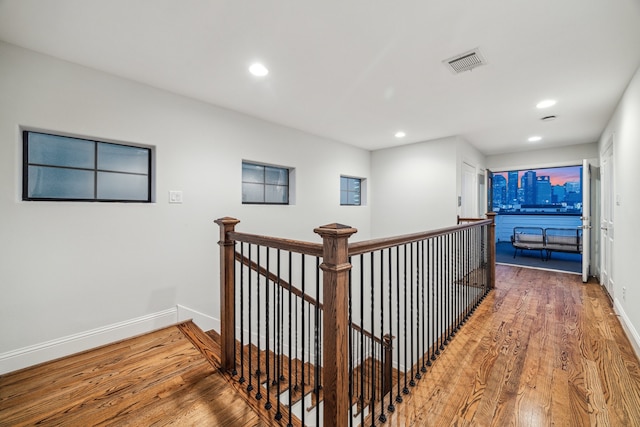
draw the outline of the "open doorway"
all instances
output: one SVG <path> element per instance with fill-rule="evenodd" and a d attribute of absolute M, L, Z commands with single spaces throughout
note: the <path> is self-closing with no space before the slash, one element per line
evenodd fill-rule
<path fill-rule="evenodd" d="M 496 261 L 501 263 L 563 271 L 582 275 L 584 243 L 583 226 L 584 188 L 583 164 L 562 167 L 522 169 L 491 172 L 490 207 L 496 214 Z"/>

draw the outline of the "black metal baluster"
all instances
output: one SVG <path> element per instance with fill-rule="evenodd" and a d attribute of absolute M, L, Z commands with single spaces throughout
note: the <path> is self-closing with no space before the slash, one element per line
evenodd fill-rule
<path fill-rule="evenodd" d="M 424 337 L 422 336 L 420 326 L 423 324 L 421 314 L 421 290 L 423 289 L 424 277 L 423 255 L 423 241 L 416 242 L 416 263 L 417 267 L 416 290 L 417 293 L 416 298 L 416 335 L 417 339 L 416 346 L 417 355 L 416 372 L 415 378 L 419 380 L 422 376 L 421 371 L 421 359 L 424 363 L 423 353 L 421 353 L 421 341 L 424 346 Z"/>
<path fill-rule="evenodd" d="M 307 371 L 307 384 L 312 384 L 311 381 L 312 369 L 311 371 L 312 355 L 313 355 L 312 348 L 313 343 L 312 336 L 313 336 L 312 331 L 312 322 L 311 303 L 307 301 L 307 315 L 304 317 L 310 320 L 307 325 L 307 335 L 308 339 L 307 344 L 307 353 L 309 357 L 309 361 L 310 365 L 309 369 Z"/>
<path fill-rule="evenodd" d="M 465 261 L 465 265 L 467 273 L 467 278 L 466 282 L 467 286 L 466 293 L 466 319 L 468 319 L 471 313 L 472 289 L 472 284 L 473 278 L 471 268 L 471 257 L 473 249 L 472 248 L 472 238 L 471 240 L 472 233 L 472 229 L 467 229 L 465 239 L 466 237 L 467 256 Z"/>
<path fill-rule="evenodd" d="M 315 341 L 315 370 L 314 374 L 316 401 L 316 425 L 320 425 L 319 395 L 321 386 L 320 373 L 321 360 L 320 359 L 321 355 L 320 338 L 321 340 L 320 331 L 320 323 L 321 321 L 319 305 L 315 305 L 315 312 L 314 339 Z M 317 304 L 320 302 L 320 288 L 321 284 L 320 275 L 320 261 L 318 257 L 316 268 L 316 300 Z"/>
<path fill-rule="evenodd" d="M 439 303 L 439 344 L 437 354 L 441 354 L 438 352 L 444 350 L 445 320 L 444 322 L 445 315 L 444 292 L 443 290 L 444 286 L 445 265 L 444 246 L 443 236 L 439 236 L 439 276 L 438 274 L 439 282 L 439 295 L 438 299 Z"/>
<path fill-rule="evenodd" d="M 412 326 L 413 320 L 415 319 L 414 304 L 414 288 L 418 287 L 419 279 L 419 267 L 418 269 L 417 259 L 414 266 L 414 256 L 417 256 L 417 246 L 416 249 L 416 253 L 414 254 L 414 246 L 418 245 L 414 243 L 410 243 L 410 271 L 412 272 L 411 277 L 413 278 L 414 267 L 416 274 L 415 283 L 411 279 L 410 286 L 410 322 L 408 326 L 410 329 L 410 337 L 411 341 L 410 345 L 411 377 L 409 384 L 412 388 L 416 384 L 415 380 L 414 365 L 417 372 L 418 367 L 418 363 L 414 362 L 415 353 L 414 350 L 414 339 L 418 336 L 414 337 L 414 330 Z"/>
<path fill-rule="evenodd" d="M 292 362 L 294 354 L 294 349 L 292 341 L 292 318 L 292 285 L 293 281 L 292 274 L 292 252 L 289 251 L 288 276 L 288 280 L 289 284 L 288 289 L 288 295 L 289 299 L 288 304 L 288 342 L 289 354 L 288 361 L 289 359 L 288 368 L 288 399 L 289 417 L 287 427 L 292 426 L 292 397 L 293 393 L 292 384 Z M 278 414 L 281 410 L 280 405 L 280 400 L 278 397 Z M 278 396 L 280 392 L 280 388 L 278 388 Z M 296 326 L 297 324 L 297 318 L 296 320 Z"/>
<path fill-rule="evenodd" d="M 435 273 L 436 287 L 435 285 L 436 294 L 434 298 L 434 302 L 437 308 L 436 312 L 436 321 L 437 325 L 435 339 L 435 352 L 436 356 L 440 355 L 441 331 L 441 318 L 442 314 L 441 305 L 441 281 L 442 283 L 441 277 L 442 273 L 441 262 L 441 239 L 439 235 L 436 239 L 436 258 L 435 263 L 436 269 Z"/>
<path fill-rule="evenodd" d="M 427 350 L 430 351 L 430 356 L 427 357 L 427 366 L 432 366 L 432 361 L 435 357 L 433 348 L 434 326 L 434 300 L 433 296 L 434 290 L 434 255 L 433 238 L 430 238 L 427 243 L 427 259 L 430 267 L 428 277 L 429 283 L 427 291 L 427 308 L 429 311 L 429 324 L 427 338 L 428 346 Z"/>
<path fill-rule="evenodd" d="M 380 294 L 380 334 L 382 345 L 382 351 L 380 376 L 381 380 L 381 413 L 379 417 L 379 421 L 386 422 L 387 418 L 385 414 L 385 406 L 384 401 L 386 386 L 390 388 L 391 384 L 386 384 L 387 377 L 387 373 L 386 369 L 388 353 L 385 348 L 384 319 L 385 304 L 384 293 L 384 251 L 380 249 L 380 276 L 379 280 Z"/>
<path fill-rule="evenodd" d="M 301 321 L 301 379 L 302 377 L 301 386 L 301 401 L 302 399 L 301 422 L 302 426 L 306 425 L 305 424 L 305 416 L 306 408 L 304 400 L 305 398 L 305 380 L 304 376 L 305 364 L 305 326 L 304 303 L 305 305 L 304 295 L 306 295 L 306 282 L 305 265 L 306 261 L 303 253 L 302 257 L 301 280 L 301 289 L 303 297 L 300 302 L 301 306 L 301 314 L 302 312 Z"/>
<path fill-rule="evenodd" d="M 408 274 L 407 269 L 408 257 L 407 244 L 403 244 L 403 302 L 404 300 L 403 309 L 403 330 L 404 352 L 404 378 L 403 393 L 408 395 L 409 391 L 407 381 L 408 372 L 407 365 L 408 342 L 407 339 L 407 293 L 407 276 L 409 275 L 409 280 L 411 280 L 410 273 Z"/>
<path fill-rule="evenodd" d="M 451 323 L 452 325 L 451 316 L 452 311 L 451 298 L 451 257 L 450 234 L 446 234 L 444 237 L 445 241 L 445 255 L 445 293 L 446 315 L 445 344 L 446 346 L 450 342 L 451 336 Z"/>
<path fill-rule="evenodd" d="M 396 245 L 396 310 L 397 314 L 396 335 L 400 340 L 400 254 L 400 247 Z M 400 389 L 401 385 L 400 372 L 400 344 L 398 341 L 397 350 L 398 372 L 398 380 L 397 387 L 396 402 L 400 403 L 403 401 Z"/>
<path fill-rule="evenodd" d="M 455 257 L 453 290 L 454 289 L 456 305 L 455 306 L 455 322 L 454 335 L 459 331 L 460 327 L 461 312 L 460 297 L 460 284 L 461 280 L 460 269 L 460 231 L 454 233 L 453 237 Z"/>
<path fill-rule="evenodd" d="M 249 317 L 248 321 L 249 325 L 249 361 L 248 359 L 249 364 L 248 368 L 249 374 L 249 383 L 247 389 L 248 393 L 253 390 L 252 379 L 253 374 L 252 369 L 252 349 L 253 345 L 252 343 L 253 339 L 252 334 L 251 318 L 253 313 L 252 308 L 252 298 L 253 294 L 252 279 L 252 275 L 249 269 L 249 280 L 248 284 L 249 298 L 248 305 Z M 251 250 L 252 246 L 250 243 L 248 246 L 248 257 L 250 261 L 252 261 Z"/>
<path fill-rule="evenodd" d="M 422 360 L 422 365 L 421 365 L 418 379 L 422 378 L 422 373 L 426 373 L 425 349 L 427 314 L 425 310 L 425 291 L 427 275 L 426 268 L 427 270 L 427 259 L 425 255 L 425 239 L 420 242 L 421 255 L 420 259 L 421 265 L 421 274 L 420 299 L 419 305 L 422 307 L 422 317 L 418 316 L 419 318 L 418 322 L 421 327 L 420 337 L 421 337 L 420 356 Z"/>
<path fill-rule="evenodd" d="M 348 329 L 348 346 L 349 352 L 348 359 L 349 367 L 349 398 L 350 406 L 349 413 L 350 425 L 353 426 L 353 405 L 351 404 L 354 400 L 354 378 L 355 374 L 354 369 L 354 332 L 352 314 L 353 316 L 352 309 L 353 299 L 352 295 L 353 285 L 353 280 L 352 275 L 353 269 L 348 270 Z M 352 258 L 349 256 L 349 263 L 352 264 Z"/>
<path fill-rule="evenodd" d="M 360 387 L 360 393 L 359 400 L 361 421 L 361 425 L 364 425 L 364 418 L 365 396 L 366 391 L 365 388 L 365 379 L 366 361 L 364 360 L 364 334 L 362 330 L 359 333 L 359 342 L 360 350 L 359 355 L 360 371 L 359 375 Z M 360 326 L 364 329 L 364 273 L 363 254 L 359 256 L 360 262 Z"/>
<path fill-rule="evenodd" d="M 375 337 L 374 308 L 375 291 L 374 284 L 374 259 L 373 252 L 370 252 L 370 303 L 371 321 L 370 323 L 372 336 L 370 340 L 370 347 L 371 355 L 370 362 L 371 382 L 370 380 L 371 388 L 371 412 L 370 410 L 372 426 L 375 426 L 375 410 L 376 388 L 375 363 L 376 359 L 375 354 L 375 342 L 373 337 Z"/>
<path fill-rule="evenodd" d="M 260 378 L 262 374 L 260 369 L 261 351 L 261 342 L 260 335 L 261 337 L 260 324 L 261 305 L 260 292 L 260 278 L 259 273 L 255 273 L 257 274 L 257 303 L 256 301 L 257 309 L 257 357 L 256 380 L 256 386 L 257 392 L 255 397 L 258 400 L 262 399 Z M 259 268 L 260 264 L 260 247 L 258 244 L 257 249 L 257 264 Z"/>
<path fill-rule="evenodd" d="M 269 272 L 271 268 L 270 259 L 270 254 L 271 250 L 267 246 L 266 251 L 266 261 L 265 294 L 265 299 L 266 305 L 265 309 L 266 323 L 266 342 L 265 357 L 266 381 L 262 382 L 266 385 L 266 402 L 264 406 L 267 410 L 271 408 L 270 395 L 271 388 L 270 379 L 271 372 L 270 367 L 270 347 L 271 337 L 270 333 L 271 319 L 270 312 L 271 310 L 269 298 L 270 297 L 269 286 L 270 281 L 269 278 Z M 274 287 L 277 285 L 274 281 Z M 275 304 L 271 305 L 276 308 Z M 275 296 L 275 291 L 273 293 Z"/>
<path fill-rule="evenodd" d="M 274 302 L 273 307 L 274 323 L 273 332 L 275 336 L 273 346 L 273 378 L 270 385 L 276 386 L 275 394 L 276 406 L 276 412 L 275 419 L 279 422 L 282 418 L 282 414 L 280 411 L 280 360 L 282 356 L 282 332 L 281 328 L 282 322 L 282 289 L 280 264 L 280 256 L 281 252 L 279 248 L 276 252 L 276 273 L 277 277 L 273 284 L 274 288 L 273 295 Z"/>
<path fill-rule="evenodd" d="M 388 291 L 389 315 L 388 320 L 389 324 L 388 327 L 390 338 L 393 334 L 392 323 L 392 302 L 393 298 L 392 285 L 392 249 L 388 247 Z M 394 412 L 395 408 L 392 397 L 393 391 L 393 373 L 391 376 L 391 384 L 389 384 L 389 403 L 387 407 L 389 412 Z M 393 352 L 393 347 L 389 353 L 392 358 Z M 399 380 L 399 368 L 398 371 L 398 382 Z"/>
<path fill-rule="evenodd" d="M 244 258 L 244 243 L 240 242 L 240 253 L 241 257 L 240 268 L 240 331 L 240 366 L 241 364 L 239 383 L 242 384 L 245 382 L 244 371 L 244 333 L 245 335 L 244 326 L 244 309 L 245 305 L 244 294 L 244 266 L 243 262 Z M 250 275 L 250 269 L 249 272 Z"/>

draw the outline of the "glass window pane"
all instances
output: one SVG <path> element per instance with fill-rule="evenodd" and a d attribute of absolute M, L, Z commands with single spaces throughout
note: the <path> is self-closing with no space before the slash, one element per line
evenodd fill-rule
<path fill-rule="evenodd" d="M 144 174 L 148 174 L 149 158 L 149 150 L 144 148 L 126 146 L 104 143 L 98 143 L 98 169 L 111 171 L 137 173 Z"/>
<path fill-rule="evenodd" d="M 340 176 L 340 187 L 341 191 L 345 191 L 348 190 L 348 178 Z"/>
<path fill-rule="evenodd" d="M 31 132 L 30 131 L 28 141 L 28 162 L 31 164 L 37 164 L 85 168 L 93 168 L 95 163 L 94 161 L 95 151 L 95 142 L 86 140 Z"/>
<path fill-rule="evenodd" d="M 265 203 L 288 203 L 288 186 L 270 185 L 265 185 Z"/>
<path fill-rule="evenodd" d="M 350 192 L 349 195 L 349 204 L 354 205 L 360 205 L 360 197 L 359 193 L 355 192 Z"/>
<path fill-rule="evenodd" d="M 360 179 L 353 178 L 351 179 L 350 180 L 350 184 L 349 189 L 352 191 L 360 192 Z"/>
<path fill-rule="evenodd" d="M 257 165 L 243 162 L 242 167 L 242 181 L 247 182 L 264 183 L 264 167 L 260 165 Z"/>
<path fill-rule="evenodd" d="M 340 204 L 342 205 L 346 205 L 348 204 L 349 192 L 347 191 L 341 191 L 340 196 Z"/>
<path fill-rule="evenodd" d="M 124 174 L 104 172 L 98 172 L 97 195 L 97 199 L 114 200 L 124 200 L 141 201 L 148 200 L 148 177 L 145 175 L 140 175 Z"/>
<path fill-rule="evenodd" d="M 280 185 L 288 185 L 288 170 L 283 168 L 265 167 L 265 183 L 269 184 Z"/>
<path fill-rule="evenodd" d="M 264 203 L 264 184 L 246 183 L 242 183 L 242 203 Z"/>
<path fill-rule="evenodd" d="M 81 199 L 92 199 L 94 196 L 94 173 L 90 171 L 71 169 L 34 166 L 28 166 L 28 198 L 35 198 Z"/>

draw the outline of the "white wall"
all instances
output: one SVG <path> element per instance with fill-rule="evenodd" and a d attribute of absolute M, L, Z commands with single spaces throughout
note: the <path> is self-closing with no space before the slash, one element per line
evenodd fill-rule
<path fill-rule="evenodd" d="M 449 226 L 455 224 L 457 211 L 457 195 L 459 187 L 458 148 L 458 138 L 453 137 L 374 151 L 371 156 L 372 182 L 370 193 L 373 208 L 371 222 L 373 234 L 377 237 L 385 237 L 394 235 L 411 233 Z"/>
<path fill-rule="evenodd" d="M 613 116 L 602 134 L 599 144 L 600 153 L 603 154 L 611 137 L 613 136 L 614 193 L 611 199 L 616 201 L 614 208 L 614 238 L 611 275 L 614 279 L 614 304 L 636 347 L 636 351 L 640 354 L 640 312 L 637 308 L 640 303 L 640 284 L 638 280 L 637 264 L 640 251 L 640 228 L 638 224 L 638 212 L 640 212 L 640 202 L 638 182 L 638 174 L 640 162 L 640 68 L 634 76 L 624 94 Z M 622 287 L 626 287 L 626 298 L 622 298 Z"/>
<path fill-rule="evenodd" d="M 598 160 L 598 144 L 595 142 L 588 144 L 580 144 L 562 147 L 535 150 L 524 152 L 517 152 L 513 153 L 487 156 L 486 161 L 488 169 L 496 172 L 500 171 L 533 168 L 540 168 L 564 166 L 581 165 L 583 159 Z"/>
<path fill-rule="evenodd" d="M 178 304 L 201 313 L 207 318 L 218 319 L 218 228 L 212 221 L 223 216 L 233 216 L 242 220 L 237 230 L 263 233 L 266 228 L 272 235 L 321 242 L 312 229 L 325 223 L 340 222 L 359 228 L 358 239 L 370 237 L 370 207 L 339 207 L 339 174 L 370 178 L 370 152 L 266 122 L 2 43 L 0 43 L 0 320 L 0 373 L 4 355 L 21 355 L 19 350 L 70 337 L 77 338 L 113 324 L 115 330 L 132 319 L 157 327 L 157 322 L 142 322 L 157 313 L 165 324 Z M 109 140 L 154 146 L 156 150 L 156 204 L 139 204 L 52 202 L 22 202 L 21 197 L 21 143 L 20 126 Z M 296 192 L 294 206 L 250 206 L 241 204 L 241 161 L 245 159 L 295 167 Z M 168 190 L 183 190 L 184 204 L 168 204 Z M 31 360 L 61 354 L 44 352 Z"/>
<path fill-rule="evenodd" d="M 457 138 L 457 193 L 458 197 L 462 195 L 462 185 L 463 163 L 466 163 L 471 166 L 475 167 L 476 173 L 476 187 L 483 184 L 479 182 L 478 174 L 485 175 L 486 167 L 486 159 L 484 155 L 473 146 L 461 137 Z M 486 212 L 486 195 L 482 194 L 482 200 L 477 200 L 481 196 L 476 193 L 476 199 L 472 201 L 472 204 L 477 207 L 478 212 L 472 216 L 477 217 L 483 217 Z M 461 209 L 459 206 L 457 210 L 457 215 L 461 215 Z M 484 206 L 481 210 L 479 206 L 481 204 Z"/>

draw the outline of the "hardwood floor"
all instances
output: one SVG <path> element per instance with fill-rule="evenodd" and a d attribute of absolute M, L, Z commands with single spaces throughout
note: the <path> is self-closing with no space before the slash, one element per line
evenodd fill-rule
<path fill-rule="evenodd" d="M 597 283 L 581 284 L 580 276 L 499 265 L 497 269 L 497 285 L 424 376 L 397 407 L 383 426 L 640 426 L 640 365 L 601 287 Z M 260 405 L 249 405 L 215 368 L 219 350 L 205 334 L 187 323 L 30 368 L 0 376 L 0 426 L 48 425 L 83 426 L 98 425 L 261 426 L 270 424 L 253 411 Z"/>
<path fill-rule="evenodd" d="M 580 276 L 546 271 L 499 265 L 497 269 L 497 285 L 421 381 L 389 420 L 389 426 L 533 426 L 640 426 L 640 372 L 639 363 L 601 287 L 596 283 L 582 284 Z"/>
<path fill-rule="evenodd" d="M 182 426 L 266 426 L 244 401 L 228 385 L 226 380 L 192 343 L 178 325 L 142 336 L 34 367 L 0 376 L 0 426 L 53 425 L 76 426 L 110 425 L 151 426 L 171 425 Z"/>

